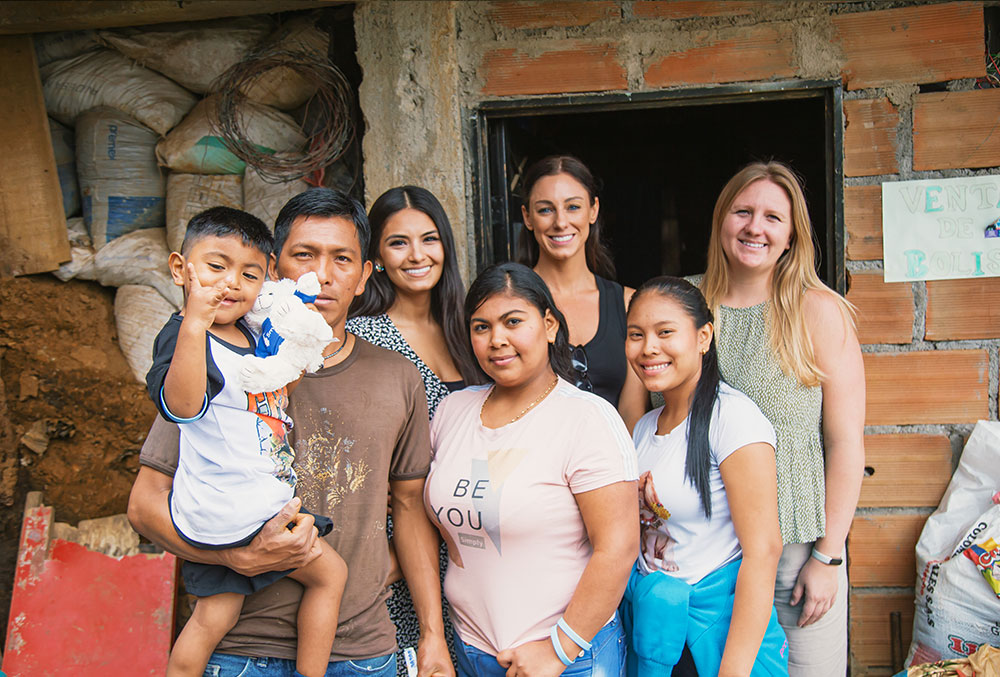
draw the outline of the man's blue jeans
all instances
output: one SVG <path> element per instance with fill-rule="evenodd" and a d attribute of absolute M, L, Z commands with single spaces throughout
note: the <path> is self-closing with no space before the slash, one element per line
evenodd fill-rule
<path fill-rule="evenodd" d="M 204 677 L 292 677 L 295 670 L 295 660 L 248 657 L 217 653 L 213 653 L 204 672 Z M 397 672 L 395 653 L 380 657 L 347 661 L 330 662 L 325 677 L 395 677 Z"/>
<path fill-rule="evenodd" d="M 626 651 L 626 643 L 620 620 L 617 615 L 614 619 L 603 627 L 592 640 L 592 648 L 574 661 L 561 675 L 561 677 L 620 677 L 624 674 Z M 507 669 L 500 666 L 495 656 L 463 643 L 456 636 L 457 672 L 458 677 L 505 677 Z"/>

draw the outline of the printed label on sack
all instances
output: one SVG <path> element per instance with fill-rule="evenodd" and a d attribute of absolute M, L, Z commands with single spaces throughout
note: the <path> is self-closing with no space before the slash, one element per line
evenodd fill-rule
<path fill-rule="evenodd" d="M 962 553 L 975 564 L 996 595 L 1000 598 L 1000 548 L 994 539 L 990 538 L 984 542 L 972 545 Z"/>

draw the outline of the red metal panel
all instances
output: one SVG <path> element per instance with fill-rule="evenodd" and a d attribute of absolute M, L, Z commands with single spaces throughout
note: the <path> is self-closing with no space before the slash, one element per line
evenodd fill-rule
<path fill-rule="evenodd" d="M 44 506 L 26 510 L 15 576 L 3 668 L 9 677 L 41 677 L 46 676 L 105 677 L 109 675 L 164 675 L 172 637 L 177 560 L 170 554 L 139 554 L 117 558 L 94 552 L 81 545 L 58 539 L 48 540 L 53 508 Z"/>

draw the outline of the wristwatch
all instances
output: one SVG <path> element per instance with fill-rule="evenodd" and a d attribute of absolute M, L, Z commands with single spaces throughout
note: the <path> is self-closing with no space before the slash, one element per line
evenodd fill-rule
<path fill-rule="evenodd" d="M 814 546 L 811 552 L 811 556 L 815 559 L 826 565 L 837 566 L 843 564 L 843 559 L 840 557 L 833 558 L 826 555 L 819 551 Z"/>

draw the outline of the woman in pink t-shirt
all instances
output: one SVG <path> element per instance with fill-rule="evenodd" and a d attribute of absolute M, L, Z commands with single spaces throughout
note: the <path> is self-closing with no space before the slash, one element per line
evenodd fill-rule
<path fill-rule="evenodd" d="M 424 503 L 447 543 L 451 561 L 444 585 L 457 633 L 458 675 L 622 675 L 626 645 L 616 611 L 638 549 L 637 471 L 634 448 L 623 423 L 610 403 L 572 385 L 566 325 L 545 284 L 529 267 L 507 262 L 486 269 L 471 286 L 465 305 L 473 351 L 490 384 L 453 393 L 439 405 L 431 430 L 434 458 L 426 485 Z"/>

